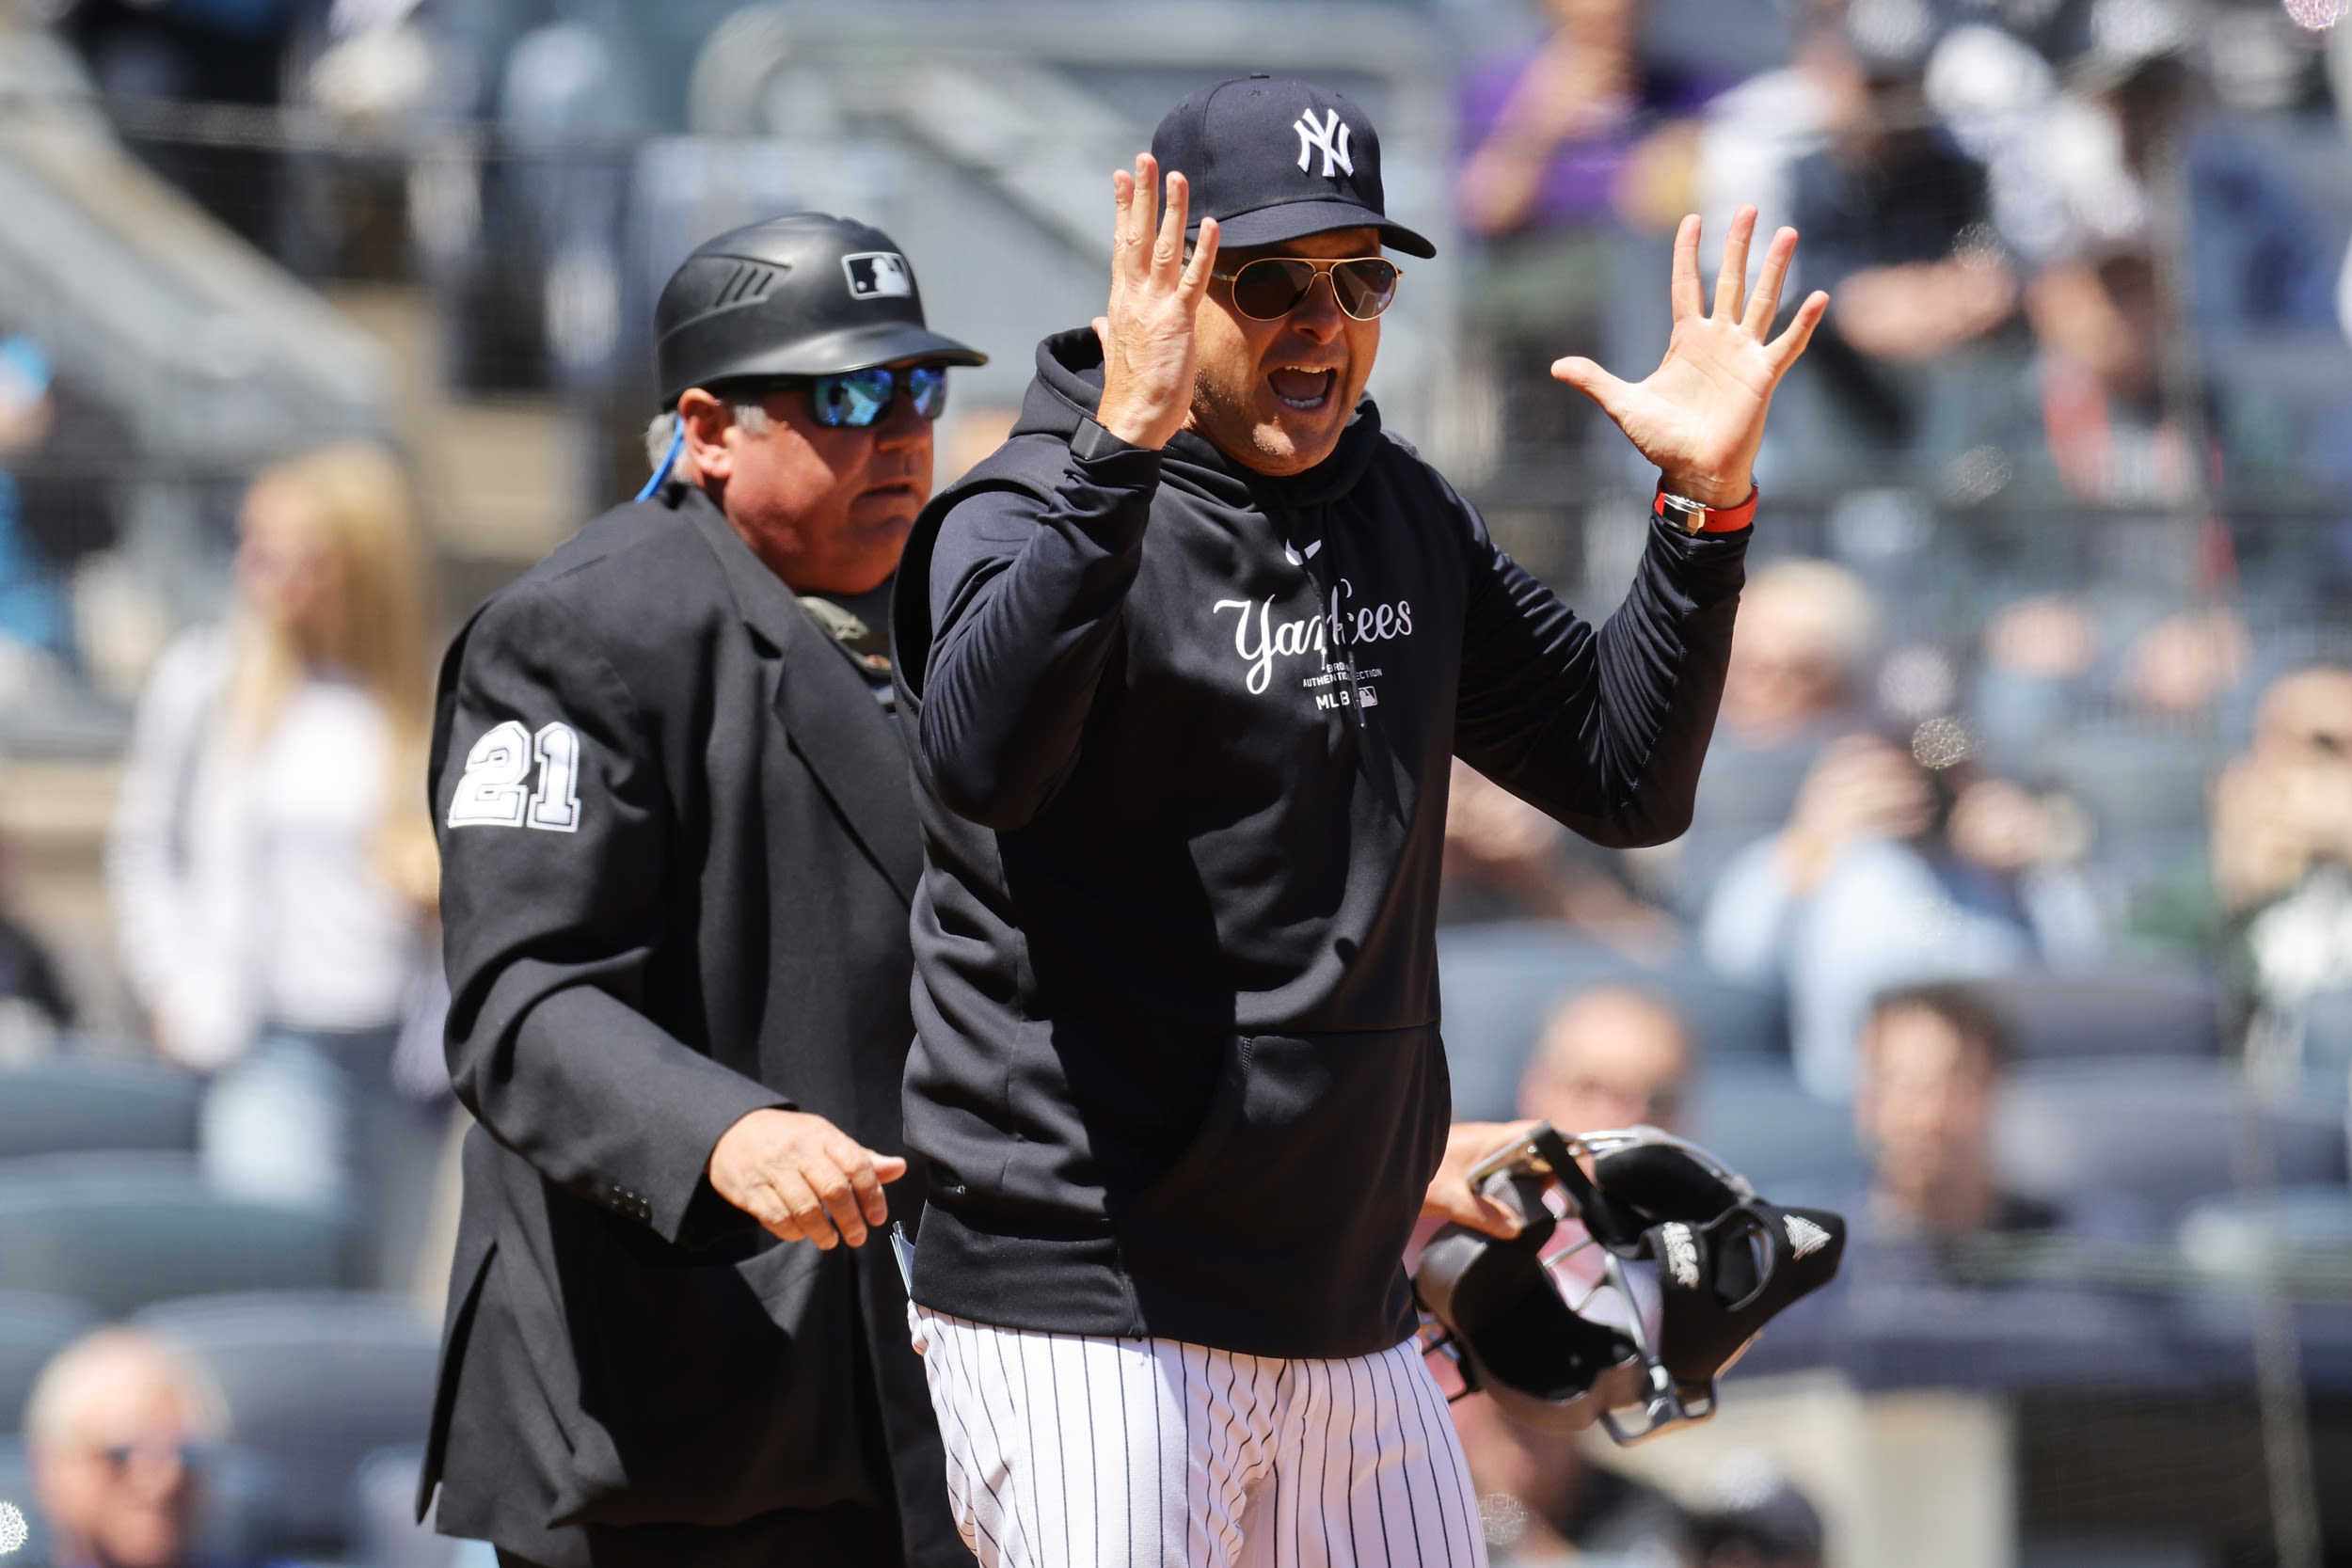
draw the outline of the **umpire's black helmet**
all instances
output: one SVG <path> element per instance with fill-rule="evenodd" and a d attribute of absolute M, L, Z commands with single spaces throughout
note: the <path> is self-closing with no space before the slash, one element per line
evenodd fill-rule
<path fill-rule="evenodd" d="M 774 218 L 724 233 L 696 248 L 666 283 L 656 308 L 657 365 L 661 407 L 672 408 L 685 389 L 733 381 L 834 374 L 916 358 L 952 365 L 984 365 L 987 356 L 928 329 L 911 265 L 887 235 L 865 223 L 804 212 Z"/>

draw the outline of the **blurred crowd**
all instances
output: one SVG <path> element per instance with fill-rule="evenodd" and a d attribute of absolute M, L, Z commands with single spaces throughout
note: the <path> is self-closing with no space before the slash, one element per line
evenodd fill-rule
<path fill-rule="evenodd" d="M 1571 439 L 1581 411 L 1546 395 L 1542 383 L 1556 344 L 1605 349 L 1623 308 L 1597 259 L 1613 237 L 1668 231 L 1687 210 L 1722 223 L 1740 201 L 1804 233 L 1796 284 L 1832 293 L 1828 323 L 1777 415 L 1763 482 L 1859 484 L 1874 474 L 1922 480 L 1961 506 L 1979 505 L 2014 484 L 2094 507 L 2192 508 L 2233 480 L 2332 483 L 2350 390 L 2341 385 L 2299 407 L 2244 393 L 2226 372 L 2239 352 L 2314 334 L 2333 341 L 2344 191 L 2279 156 L 2265 135 L 2302 111 L 2327 112 L 2318 59 L 2327 39 L 2271 5 L 2193 6 L 2175 0 L 1798 0 L 1788 8 L 1788 63 L 1740 79 L 1709 66 L 1710 51 L 1650 26 L 1645 0 L 1551 0 L 1551 33 L 1532 49 L 1474 66 L 1464 86 L 1459 217 L 1485 244 L 1471 310 L 1505 367 L 1512 434 L 1534 442 Z"/>

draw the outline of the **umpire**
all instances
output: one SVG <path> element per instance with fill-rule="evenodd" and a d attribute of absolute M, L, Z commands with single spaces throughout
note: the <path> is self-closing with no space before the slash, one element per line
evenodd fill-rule
<path fill-rule="evenodd" d="M 452 1080 L 479 1124 L 465 1145 L 463 1222 L 420 1508 L 439 1485 L 438 1528 L 496 1543 L 501 1563 L 572 1568 L 970 1562 L 945 1509 L 942 1449 L 906 1325 L 906 1297 L 880 1227 L 923 1201 L 902 1157 L 898 1084 L 910 1039 L 908 908 L 922 864 L 905 753 L 891 719 L 884 601 L 910 526 L 927 499 L 946 369 L 985 357 L 927 328 L 911 268 L 885 234 L 854 221 L 801 214 L 739 230 L 702 245 L 667 283 L 656 310 L 660 393 L 675 435 L 647 495 L 599 517 L 477 612 L 443 662 L 429 776 L 443 858 Z"/>

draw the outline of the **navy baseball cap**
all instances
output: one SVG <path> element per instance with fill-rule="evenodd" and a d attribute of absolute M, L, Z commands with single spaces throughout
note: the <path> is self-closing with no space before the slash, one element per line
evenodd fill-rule
<path fill-rule="evenodd" d="M 1154 134 L 1152 151 L 1164 172 L 1183 171 L 1192 188 L 1188 236 L 1195 236 L 1204 216 L 1218 219 L 1221 245 L 1246 249 L 1338 229 L 1376 226 L 1385 245 L 1417 257 L 1435 257 L 1435 246 L 1419 233 L 1391 221 L 1385 214 L 1377 132 L 1361 110 L 1337 92 L 1296 79 L 1253 76 L 1218 83 L 1192 93 L 1165 116 Z"/>

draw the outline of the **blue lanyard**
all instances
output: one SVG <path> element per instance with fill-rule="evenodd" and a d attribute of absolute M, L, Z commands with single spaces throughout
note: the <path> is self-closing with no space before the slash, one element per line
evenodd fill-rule
<path fill-rule="evenodd" d="M 673 469 L 683 445 L 684 432 L 682 416 L 674 416 L 676 420 L 671 439 L 660 462 L 645 484 L 633 499 L 640 502 L 653 499 L 660 491 Z"/>

